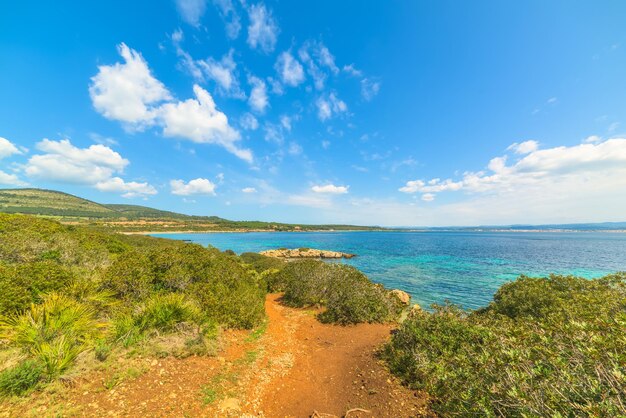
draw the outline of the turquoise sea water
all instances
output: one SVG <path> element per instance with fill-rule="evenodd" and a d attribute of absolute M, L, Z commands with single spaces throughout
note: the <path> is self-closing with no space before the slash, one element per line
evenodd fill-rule
<path fill-rule="evenodd" d="M 280 248 L 297 248 L 304 247 L 333 250 L 357 254 L 356 258 L 343 261 L 360 269 L 374 281 L 382 283 L 387 287 L 401 289 L 411 294 L 414 302 L 426 307 L 433 303 L 442 303 L 446 300 L 473 309 L 488 304 L 497 288 L 503 283 L 514 279 L 520 275 L 542 276 L 550 273 L 573 274 L 592 279 L 613 272 L 626 270 L 626 233 L 568 232 L 551 233 L 543 232 L 438 232 L 366 232 L 232 233 L 154 234 L 165 238 L 187 240 L 204 245 L 211 245 L 221 250 L 230 249 L 238 253 Z"/>

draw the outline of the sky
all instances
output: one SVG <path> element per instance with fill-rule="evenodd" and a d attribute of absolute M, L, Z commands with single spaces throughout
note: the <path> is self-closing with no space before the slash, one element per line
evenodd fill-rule
<path fill-rule="evenodd" d="M 26 1 L 0 3 L 0 188 L 37 187 L 63 191 L 103 203 L 139 204 L 188 214 L 221 216 L 227 219 L 399 226 L 491 225 L 626 221 L 626 4 L 622 1 L 368 1 L 308 1 L 194 0 L 78 2 Z"/>

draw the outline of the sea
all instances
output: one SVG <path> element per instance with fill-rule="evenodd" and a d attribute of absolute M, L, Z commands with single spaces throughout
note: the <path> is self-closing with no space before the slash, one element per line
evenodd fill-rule
<path fill-rule="evenodd" d="M 528 232 L 422 231 L 418 232 L 400 231 L 336 231 L 332 232 L 276 232 L 152 234 L 164 238 L 184 240 L 224 250 L 229 249 L 239 253 L 281 248 L 313 248 L 357 254 L 356 258 L 340 261 L 354 266 L 364 272 L 371 280 L 410 293 L 413 302 L 429 310 L 433 304 L 442 304 L 448 301 L 468 309 L 475 309 L 488 305 L 497 289 L 504 283 L 514 280 L 521 275 L 544 277 L 550 274 L 569 274 L 587 278 L 595 278 L 619 271 L 626 271 L 626 233 L 610 232 Z"/>

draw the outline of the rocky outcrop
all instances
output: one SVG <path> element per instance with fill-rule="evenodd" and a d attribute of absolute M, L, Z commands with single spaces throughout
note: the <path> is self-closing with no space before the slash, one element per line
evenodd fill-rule
<path fill-rule="evenodd" d="M 390 291 L 390 293 L 394 296 L 403 304 L 407 306 L 410 304 L 410 300 L 411 298 L 409 294 L 403 291 L 396 289 Z"/>
<path fill-rule="evenodd" d="M 268 250 L 260 252 L 261 255 L 277 258 L 297 259 L 298 258 L 306 258 L 329 259 L 352 258 L 356 255 L 333 251 L 304 248 L 300 248 L 298 249 L 284 249 Z"/>

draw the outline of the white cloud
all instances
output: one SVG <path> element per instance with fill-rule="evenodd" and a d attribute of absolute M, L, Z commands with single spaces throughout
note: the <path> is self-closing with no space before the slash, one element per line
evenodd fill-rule
<path fill-rule="evenodd" d="M 538 142 L 534 140 L 530 140 L 519 143 L 515 143 L 509 146 L 506 150 L 513 150 L 517 154 L 527 154 L 533 152 L 537 150 L 539 146 Z"/>
<path fill-rule="evenodd" d="M 232 0 L 212 0 L 218 9 L 221 18 L 225 25 L 226 32 L 227 36 L 231 39 L 236 39 L 238 36 L 241 28 L 240 17 L 236 10 Z"/>
<path fill-rule="evenodd" d="M 322 140 L 321 144 L 324 149 L 328 149 L 330 147 L 331 143 L 330 141 L 326 140 Z"/>
<path fill-rule="evenodd" d="M 313 78 L 315 88 L 318 90 L 323 90 L 327 75 L 324 68 L 335 74 L 339 74 L 339 69 L 336 65 L 334 56 L 330 52 L 328 48 L 321 42 L 313 41 L 308 41 L 299 49 L 298 54 L 301 61 L 306 65 L 308 74 Z"/>
<path fill-rule="evenodd" d="M 170 180 L 171 193 L 175 195 L 185 196 L 196 195 L 215 195 L 215 191 L 216 185 L 209 180 L 204 178 L 196 178 L 186 183 L 182 180 Z"/>
<path fill-rule="evenodd" d="M 229 53 L 223 56 L 221 60 L 218 61 L 212 58 L 198 62 L 199 67 L 201 67 L 205 75 L 210 79 L 216 82 L 218 86 L 218 92 L 227 96 L 239 98 L 245 98 L 245 95 L 239 85 L 236 70 L 236 64 L 233 58 L 234 50 L 230 49 Z"/>
<path fill-rule="evenodd" d="M 96 110 L 108 119 L 120 121 L 130 128 L 139 129 L 153 124 L 157 113 L 155 105 L 171 98 L 170 94 L 163 84 L 153 76 L 146 62 L 139 53 L 122 43 L 118 46 L 118 50 L 125 62 L 99 66 L 98 72 L 91 80 L 89 91 L 92 102 Z"/>
<path fill-rule="evenodd" d="M 555 188 L 558 183 L 561 187 L 560 194 L 576 196 L 583 184 L 590 186 L 599 181 L 606 182 L 608 176 L 626 176 L 626 139 L 614 138 L 600 143 L 586 143 L 568 147 L 564 146 L 546 149 L 536 149 L 527 153 L 512 164 L 507 166 L 507 156 L 493 158 L 488 165 L 490 172 L 466 172 L 461 180 L 455 181 L 449 179 L 442 181 L 436 178 L 426 182 L 422 180 L 409 181 L 398 190 L 407 193 L 433 193 L 463 190 L 471 194 L 487 193 L 492 194 L 526 193 L 530 190 L 534 192 Z M 596 183 L 595 187 L 599 190 L 611 185 Z"/>
<path fill-rule="evenodd" d="M 292 126 L 291 123 L 291 118 L 286 115 L 282 115 L 280 118 L 280 122 L 284 129 L 288 130 L 286 131 L 291 131 Z"/>
<path fill-rule="evenodd" d="M 360 77 L 364 74 L 363 73 L 362 71 L 357 69 L 353 64 L 348 64 L 350 65 L 345 65 L 342 69 L 342 71 L 354 77 Z"/>
<path fill-rule="evenodd" d="M 602 141 L 602 137 L 596 135 L 592 135 L 585 138 L 586 139 L 582 142 L 587 143 L 597 143 Z"/>
<path fill-rule="evenodd" d="M 0 137 L 0 159 L 6 158 L 12 155 L 17 154 L 22 154 L 22 152 L 12 143 L 7 139 L 2 137 Z"/>
<path fill-rule="evenodd" d="M 122 197 L 128 198 L 139 197 L 145 197 L 157 194 L 157 190 L 152 186 L 146 182 L 126 182 L 119 177 L 114 177 L 107 180 L 96 183 L 95 188 L 103 192 L 121 193 Z"/>
<path fill-rule="evenodd" d="M 268 10 L 263 3 L 248 6 L 248 13 L 250 21 L 248 28 L 248 35 L 247 42 L 250 47 L 254 49 L 259 49 L 268 54 L 274 50 L 279 30 L 276 22 L 272 15 L 271 11 Z"/>
<path fill-rule="evenodd" d="M 193 26 L 199 26 L 200 20 L 204 14 L 206 9 L 206 0 L 176 0 L 177 9 L 182 19 L 189 24 Z"/>
<path fill-rule="evenodd" d="M 435 195 L 431 193 L 426 193 L 421 196 L 421 200 L 428 202 L 430 202 L 434 200 L 435 199 Z"/>
<path fill-rule="evenodd" d="M 291 142 L 289 145 L 288 152 L 289 154 L 294 155 L 300 155 L 303 151 L 302 147 L 297 143 L 295 142 Z"/>
<path fill-rule="evenodd" d="M 123 197 L 145 197 L 158 193 L 154 187 L 145 182 L 127 182 L 114 174 L 121 174 L 130 162 L 107 146 L 99 144 L 83 148 L 76 147 L 68 140 L 53 141 L 45 139 L 36 144 L 36 148 L 43 153 L 32 156 L 23 168 L 26 175 L 39 180 L 84 185 L 89 186 L 105 192 L 121 193 Z"/>
<path fill-rule="evenodd" d="M 217 109 L 214 101 L 210 94 L 198 85 L 194 85 L 193 89 L 197 99 L 189 99 L 181 102 L 164 104 L 159 111 L 164 125 L 163 134 L 169 137 L 177 137 L 187 139 L 197 143 L 211 143 L 220 145 L 241 159 L 251 162 L 253 158 L 250 150 L 238 148 L 235 144 L 240 138 L 240 133 L 230 126 L 226 115 Z"/>
<path fill-rule="evenodd" d="M 1 170 L 0 171 L 0 185 L 17 186 L 25 186 L 29 184 L 25 182 L 24 182 L 19 179 L 17 175 L 7 173 Z"/>
<path fill-rule="evenodd" d="M 254 76 L 249 76 L 248 79 L 249 84 L 252 85 L 252 89 L 250 93 L 248 102 L 252 109 L 260 113 L 263 113 L 269 104 L 267 93 L 267 87 L 265 82 L 259 78 Z"/>
<path fill-rule="evenodd" d="M 368 78 L 361 79 L 361 95 L 363 99 L 367 101 L 371 101 L 379 92 L 380 88 L 380 82 L 372 80 Z"/>
<path fill-rule="evenodd" d="M 122 172 L 129 162 L 118 153 L 103 145 L 92 145 L 87 148 L 77 148 L 68 140 L 54 141 L 45 139 L 36 145 L 37 149 L 45 153 L 32 156 L 28 161 L 24 170 L 27 176 L 49 181 L 57 181 L 69 183 L 92 185 L 100 181 L 108 180 L 113 174 Z"/>
<path fill-rule="evenodd" d="M 329 184 L 325 185 L 314 185 L 311 189 L 312 191 L 316 193 L 331 194 L 344 194 L 348 193 L 348 187 L 350 186 L 337 186 L 332 184 Z"/>
<path fill-rule="evenodd" d="M 183 42 L 184 36 L 183 32 L 180 28 L 172 33 L 171 38 L 173 44 L 175 48 L 177 56 L 182 60 L 179 63 L 183 70 L 187 71 L 196 81 L 201 82 L 205 81 L 203 71 L 200 67 L 199 63 L 195 60 L 192 57 L 189 53 L 182 48 L 181 43 Z"/>
<path fill-rule="evenodd" d="M 283 83 L 290 86 L 294 87 L 302 83 L 305 77 L 303 68 L 299 61 L 287 50 L 279 55 L 275 65 L 275 69 L 280 76 Z"/>
<path fill-rule="evenodd" d="M 321 97 L 316 101 L 316 105 L 318 110 L 318 116 L 321 121 L 325 121 L 333 116 L 333 114 L 338 114 L 343 113 L 347 111 L 347 106 L 345 102 L 338 98 L 336 94 L 333 92 L 326 97 Z"/>
<path fill-rule="evenodd" d="M 257 189 L 253 187 L 246 187 L 241 190 L 244 193 L 248 194 L 257 193 Z"/>
<path fill-rule="evenodd" d="M 254 130 L 258 129 L 259 125 L 258 121 L 255 116 L 250 113 L 245 113 L 241 116 L 240 121 L 240 125 L 243 129 L 248 130 Z"/>

